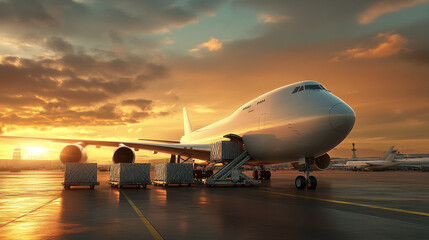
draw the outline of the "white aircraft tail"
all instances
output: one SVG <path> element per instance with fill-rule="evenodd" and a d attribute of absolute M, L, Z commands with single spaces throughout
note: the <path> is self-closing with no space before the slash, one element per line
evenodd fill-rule
<path fill-rule="evenodd" d="M 381 160 L 386 160 L 391 154 L 393 150 L 394 146 L 391 146 L 384 154 L 381 158 Z"/>
<path fill-rule="evenodd" d="M 191 133 L 193 131 L 192 126 L 190 122 L 189 117 L 185 106 L 183 109 L 183 113 L 184 129 L 184 133 L 185 135 Z"/>
<path fill-rule="evenodd" d="M 396 155 L 396 151 L 393 151 L 387 156 L 386 161 L 391 162 L 393 162 Z"/>

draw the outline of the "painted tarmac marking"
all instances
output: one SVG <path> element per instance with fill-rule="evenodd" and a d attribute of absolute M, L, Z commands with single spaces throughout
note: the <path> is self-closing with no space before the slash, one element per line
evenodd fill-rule
<path fill-rule="evenodd" d="M 28 215 L 35 212 L 40 209 L 48 205 L 59 198 L 60 196 L 60 195 L 58 196 L 44 204 L 31 211 L 24 214 L 4 224 L 0 226 L 0 228 L 4 227 L 9 224 L 15 222 L 15 221 Z"/>
<path fill-rule="evenodd" d="M 335 200 L 319 198 L 306 196 L 303 196 L 291 194 L 276 192 L 272 191 L 260 190 L 260 191 L 269 193 L 274 194 L 293 197 L 300 198 L 315 200 L 334 203 L 349 205 L 364 207 L 376 209 L 386 210 L 388 211 L 404 213 L 417 215 L 429 217 L 429 213 L 413 211 L 400 209 L 385 207 L 378 206 L 374 205 L 364 204 L 349 202 Z"/>
<path fill-rule="evenodd" d="M 369 200 L 378 201 L 414 201 L 419 199 L 411 198 L 374 198 Z"/>
<path fill-rule="evenodd" d="M 128 202 L 129 203 L 140 218 L 143 223 L 144 223 L 146 227 L 149 231 L 153 237 L 154 239 L 159 240 L 164 240 L 164 239 L 160 234 L 153 226 L 148 220 L 141 212 L 128 196 L 120 188 L 120 192 L 124 195 Z"/>

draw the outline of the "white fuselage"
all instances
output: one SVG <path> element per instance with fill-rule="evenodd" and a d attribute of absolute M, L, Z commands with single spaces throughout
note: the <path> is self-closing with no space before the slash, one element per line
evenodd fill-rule
<path fill-rule="evenodd" d="M 204 144 L 211 143 L 221 140 L 226 140 L 223 136 L 231 133 L 241 136 L 246 148 L 253 159 L 253 164 L 268 164 L 292 162 L 304 157 L 317 157 L 327 152 L 344 140 L 353 127 L 355 120 L 355 113 L 346 103 L 322 87 L 317 88 L 320 84 L 314 81 L 304 81 L 281 87 L 260 96 L 243 105 L 228 117 L 210 125 L 185 135 L 179 140 L 183 144 Z M 293 93 L 296 88 L 303 85 L 303 90 Z"/>

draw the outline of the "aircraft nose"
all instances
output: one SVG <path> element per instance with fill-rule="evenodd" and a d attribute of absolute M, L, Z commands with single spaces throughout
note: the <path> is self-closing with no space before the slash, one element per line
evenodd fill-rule
<path fill-rule="evenodd" d="M 335 130 L 341 133 L 348 134 L 352 129 L 354 125 L 356 117 L 354 112 L 351 107 L 344 103 L 336 103 L 330 110 L 329 117 L 331 125 Z"/>

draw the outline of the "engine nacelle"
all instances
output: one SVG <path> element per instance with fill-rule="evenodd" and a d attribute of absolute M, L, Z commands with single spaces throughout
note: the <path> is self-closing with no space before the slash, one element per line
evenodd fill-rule
<path fill-rule="evenodd" d="M 329 154 L 325 154 L 316 158 L 315 159 L 314 163 L 310 166 L 312 170 L 325 170 L 329 168 L 331 160 Z M 304 170 L 305 166 L 304 164 L 300 164 L 297 162 L 292 163 L 292 165 L 295 169 L 302 170 Z"/>
<path fill-rule="evenodd" d="M 126 146 L 120 146 L 115 150 L 113 154 L 112 161 L 115 163 L 134 163 L 135 159 L 135 155 L 134 151 L 130 148 Z"/>
<path fill-rule="evenodd" d="M 60 160 L 63 164 L 69 162 L 76 162 L 74 163 L 81 162 L 86 162 L 88 158 L 87 149 L 78 144 L 70 144 L 72 145 L 68 145 L 63 148 L 60 154 Z"/>

